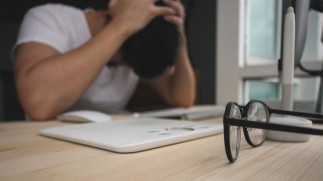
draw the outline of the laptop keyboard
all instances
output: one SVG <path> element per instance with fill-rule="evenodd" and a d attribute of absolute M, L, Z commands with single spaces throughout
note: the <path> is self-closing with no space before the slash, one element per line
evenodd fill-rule
<path fill-rule="evenodd" d="M 218 106 L 217 107 L 209 108 L 192 109 L 178 108 L 174 108 L 159 110 L 151 111 L 137 112 L 133 114 L 134 116 L 139 118 L 156 117 L 179 117 L 182 119 L 189 120 L 202 119 L 212 117 L 218 117 L 223 116 L 225 109 L 224 107 Z"/>

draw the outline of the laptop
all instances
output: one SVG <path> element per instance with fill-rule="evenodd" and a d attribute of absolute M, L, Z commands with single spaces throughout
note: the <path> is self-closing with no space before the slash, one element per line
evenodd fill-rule
<path fill-rule="evenodd" d="M 155 110 L 148 111 L 136 112 L 132 113 L 134 117 L 141 118 L 153 117 L 166 118 L 173 118 L 175 117 L 180 118 L 184 120 L 195 120 L 204 119 L 212 117 L 219 117 L 224 115 L 225 107 L 223 106 L 214 106 L 212 107 L 207 107 L 187 108 L 170 108 Z"/>
<path fill-rule="evenodd" d="M 156 118 L 140 118 L 138 119 L 129 119 L 98 123 L 88 123 L 78 124 L 49 128 L 40 130 L 40 135 L 44 136 L 81 144 L 120 153 L 128 153 L 141 151 L 155 148 L 200 138 L 212 135 L 223 133 L 223 124 L 209 123 L 194 121 Z"/>

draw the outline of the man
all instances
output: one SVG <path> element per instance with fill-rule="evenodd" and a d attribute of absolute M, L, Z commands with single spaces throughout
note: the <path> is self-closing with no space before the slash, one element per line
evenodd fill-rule
<path fill-rule="evenodd" d="M 179 0 L 161 0 L 167 6 L 156 6 L 157 0 L 110 0 L 107 11 L 82 11 L 61 5 L 54 5 L 50 4 L 30 10 L 26 15 L 22 24 L 17 43 L 14 50 L 15 60 L 14 72 L 18 95 L 22 106 L 27 114 L 34 120 L 44 120 L 53 118 L 62 112 L 73 109 L 93 109 L 103 111 L 108 108 L 123 108 L 128 101 L 136 85 L 138 78 L 122 59 L 120 48 L 128 39 L 148 25 L 155 17 L 162 16 L 164 20 L 175 25 L 178 32 L 178 43 L 174 65 L 157 76 L 146 80 L 171 105 L 188 107 L 193 104 L 195 97 L 195 82 L 187 51 L 187 44 L 183 25 L 185 16 L 184 9 Z M 123 66 L 111 70 L 106 65 L 113 62 Z"/>

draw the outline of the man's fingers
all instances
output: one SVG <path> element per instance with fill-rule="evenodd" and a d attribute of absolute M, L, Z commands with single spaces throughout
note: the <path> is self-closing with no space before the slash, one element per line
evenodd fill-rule
<path fill-rule="evenodd" d="M 176 14 L 180 16 L 184 16 L 184 9 L 182 5 L 179 1 L 173 0 L 163 0 L 164 3 L 168 6 L 172 8 L 176 11 Z"/>
<path fill-rule="evenodd" d="M 164 16 L 165 21 L 169 22 L 170 23 L 174 23 L 172 24 L 179 25 L 180 24 L 182 19 L 177 16 L 169 15 L 165 15 L 167 16 Z"/>
<path fill-rule="evenodd" d="M 176 14 L 175 10 L 169 7 L 155 6 L 153 13 L 154 11 L 155 15 L 159 16 L 157 15 L 174 15 Z"/>

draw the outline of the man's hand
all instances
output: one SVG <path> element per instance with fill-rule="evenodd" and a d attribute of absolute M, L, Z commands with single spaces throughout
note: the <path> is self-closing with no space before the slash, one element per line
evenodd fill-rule
<path fill-rule="evenodd" d="M 175 15 L 175 8 L 168 6 L 156 6 L 155 3 L 159 0 L 111 0 L 109 4 L 109 9 L 111 17 L 113 22 L 119 25 L 124 27 L 127 32 L 128 32 L 129 36 L 137 32 L 146 26 L 151 20 L 157 16 Z"/>
<path fill-rule="evenodd" d="M 165 21 L 175 24 L 175 25 L 177 28 L 180 36 L 180 40 L 183 41 L 185 41 L 186 40 L 185 35 L 184 23 L 185 17 L 185 11 L 184 7 L 180 1 L 181 0 L 163 0 L 163 1 L 167 6 L 172 8 L 175 12 L 175 14 L 169 14 L 164 16 Z"/>

